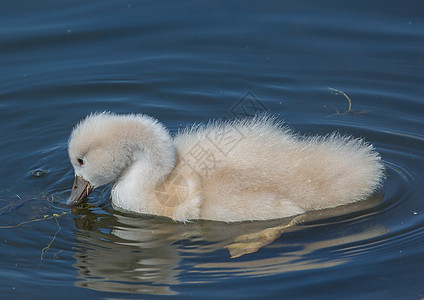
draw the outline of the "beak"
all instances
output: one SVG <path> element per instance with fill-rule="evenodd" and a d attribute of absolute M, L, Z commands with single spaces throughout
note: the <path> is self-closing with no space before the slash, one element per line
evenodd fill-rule
<path fill-rule="evenodd" d="M 90 185 L 90 183 L 79 176 L 75 176 L 75 180 L 72 189 L 71 193 L 70 198 L 67 203 L 69 205 L 76 205 L 78 204 L 87 198 L 87 196 L 91 193 L 94 188 L 94 187 Z"/>

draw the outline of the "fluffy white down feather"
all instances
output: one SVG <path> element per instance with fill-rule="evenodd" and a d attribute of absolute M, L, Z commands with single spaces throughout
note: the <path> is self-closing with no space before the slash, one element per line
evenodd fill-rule
<path fill-rule="evenodd" d="M 334 207 L 365 199 L 379 187 L 384 176 L 384 169 L 379 155 L 372 146 L 361 139 L 332 134 L 322 137 L 300 137 L 269 116 L 228 122 L 216 122 L 187 129 L 172 137 L 163 125 L 147 115 L 120 115 L 109 113 L 91 114 L 75 127 L 69 139 L 69 157 L 77 175 L 89 182 L 95 188 L 113 181 L 112 196 L 113 205 L 133 212 L 165 216 L 180 221 L 203 219 L 231 222 L 250 220 L 266 220 L 297 215 L 308 211 Z M 81 166 L 77 159 L 84 159 Z"/>

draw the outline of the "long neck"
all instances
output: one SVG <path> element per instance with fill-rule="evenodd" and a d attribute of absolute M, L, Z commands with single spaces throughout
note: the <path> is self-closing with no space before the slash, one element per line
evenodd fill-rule
<path fill-rule="evenodd" d="M 161 124 L 157 123 L 153 126 L 144 127 L 140 138 L 135 137 L 135 141 L 136 145 L 133 145 L 133 150 L 131 162 L 118 178 L 112 190 L 112 199 L 114 203 L 120 207 L 133 210 L 141 205 L 140 211 L 146 211 L 144 206 L 149 204 L 146 198 L 159 182 L 162 182 L 171 172 L 174 168 L 176 163 L 176 151 L 175 146 L 171 137 Z"/>
<path fill-rule="evenodd" d="M 141 153 L 136 153 L 132 163 L 122 175 L 121 180 L 133 180 L 137 181 L 137 186 L 147 189 L 154 188 L 158 182 L 163 181 L 171 172 L 174 169 L 176 161 L 175 147 L 173 146 L 166 149 L 162 149 L 153 151 L 152 150 L 144 151 Z"/>

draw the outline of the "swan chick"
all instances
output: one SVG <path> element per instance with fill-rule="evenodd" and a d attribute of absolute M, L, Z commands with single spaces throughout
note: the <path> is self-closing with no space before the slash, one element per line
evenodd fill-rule
<path fill-rule="evenodd" d="M 180 221 L 203 219 L 230 222 L 253 220 L 268 220 L 298 215 L 306 212 L 339 206 L 366 199 L 380 186 L 384 175 L 384 169 L 380 156 L 371 145 L 361 139 L 332 134 L 326 136 L 300 137 L 271 117 L 267 116 L 224 122 L 213 122 L 205 126 L 196 126 L 180 132 L 173 137 L 161 123 L 149 116 L 141 114 L 120 115 L 111 113 L 96 113 L 88 116 L 74 128 L 69 138 L 68 153 L 75 172 L 75 180 L 68 204 L 76 205 L 85 199 L 95 188 L 113 182 L 111 194 L 113 207 L 140 213 L 164 216 Z"/>

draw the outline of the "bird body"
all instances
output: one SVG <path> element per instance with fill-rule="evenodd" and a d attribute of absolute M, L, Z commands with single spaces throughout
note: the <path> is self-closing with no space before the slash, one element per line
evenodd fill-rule
<path fill-rule="evenodd" d="M 274 119 L 267 116 L 224 122 L 213 122 L 204 126 L 196 126 L 179 133 L 172 137 L 162 124 L 147 115 L 118 115 L 109 113 L 91 114 L 74 128 L 69 141 L 69 155 L 77 178 L 69 202 L 77 203 L 87 196 L 92 189 L 110 182 L 115 182 L 111 192 L 113 206 L 134 212 L 164 216 L 180 221 L 203 219 L 230 222 L 253 220 L 267 220 L 292 216 L 311 211 L 334 207 L 365 199 L 380 186 L 383 176 L 383 166 L 379 155 L 372 146 L 360 139 L 332 134 L 322 137 L 300 137 Z"/>

